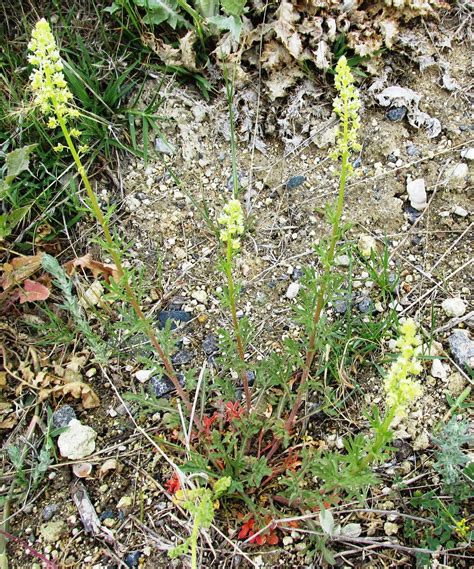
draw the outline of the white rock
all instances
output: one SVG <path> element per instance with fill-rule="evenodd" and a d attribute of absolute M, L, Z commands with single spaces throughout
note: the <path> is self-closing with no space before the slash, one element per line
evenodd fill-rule
<path fill-rule="evenodd" d="M 361 255 L 367 258 L 371 256 L 372 251 L 376 252 L 376 240 L 372 236 L 368 235 L 360 235 L 358 241 L 358 247 Z"/>
<path fill-rule="evenodd" d="M 461 157 L 467 160 L 471 160 L 470 161 L 474 160 L 474 147 L 470 147 L 470 148 L 463 149 L 461 152 Z"/>
<path fill-rule="evenodd" d="M 449 371 L 445 365 L 445 364 L 438 359 L 434 359 L 432 363 L 431 371 L 431 375 L 436 378 L 443 379 L 441 380 L 446 380 L 448 376 Z"/>
<path fill-rule="evenodd" d="M 296 282 L 292 282 L 288 287 L 288 288 L 285 295 L 288 299 L 294 299 L 298 295 L 300 288 L 300 284 Z"/>
<path fill-rule="evenodd" d="M 91 427 L 84 425 L 77 419 L 71 420 L 67 429 L 58 437 L 58 444 L 61 456 L 70 459 L 81 459 L 93 453 L 95 449 L 95 440 L 98 434 Z"/>
<path fill-rule="evenodd" d="M 346 267 L 350 265 L 350 259 L 348 255 L 344 254 L 345 255 L 340 255 L 335 257 L 334 261 L 335 265 L 339 266 L 343 266 Z"/>
<path fill-rule="evenodd" d="M 423 178 L 418 178 L 407 183 L 407 191 L 410 201 L 412 207 L 418 210 L 422 210 L 426 208 L 427 204 L 427 195 L 425 186 L 425 182 Z"/>
<path fill-rule="evenodd" d="M 196 290 L 191 293 L 192 298 L 193 298 L 202 304 L 206 304 L 208 299 L 208 297 L 207 293 L 203 290 Z"/>
<path fill-rule="evenodd" d="M 146 382 L 150 378 L 154 371 L 150 370 L 138 370 L 135 374 L 136 379 L 140 382 L 142 383 Z"/>
<path fill-rule="evenodd" d="M 469 212 L 464 208 L 460 206 L 454 206 L 452 212 L 453 210 L 453 214 L 458 216 L 461 217 L 467 217 L 469 214 Z"/>
<path fill-rule="evenodd" d="M 457 297 L 455 298 L 449 298 L 443 301 L 442 306 L 441 304 L 442 308 L 448 317 L 460 317 L 464 315 L 466 311 L 466 305 L 464 301 Z"/>

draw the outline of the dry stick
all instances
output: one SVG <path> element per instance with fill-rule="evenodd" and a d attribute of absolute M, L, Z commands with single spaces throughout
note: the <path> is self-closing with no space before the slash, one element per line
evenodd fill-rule
<path fill-rule="evenodd" d="M 109 230 L 108 224 L 100 208 L 94 191 L 91 186 L 84 167 L 70 135 L 63 117 L 56 103 L 54 105 L 59 124 L 66 140 L 70 151 L 83 182 L 90 201 L 93 213 L 101 225 L 107 243 L 109 247 L 110 253 L 117 268 L 119 279 L 123 284 L 127 296 L 139 320 L 143 323 L 146 334 L 150 339 L 162 362 L 170 379 L 178 394 L 186 406 L 191 414 L 192 406 L 187 394 L 181 386 L 177 377 L 171 361 L 165 353 L 157 338 L 152 326 L 146 318 L 140 306 L 137 298 L 131 287 L 123 267 L 120 254 L 116 250 L 114 241 Z M 195 416 L 194 420 L 198 429 L 202 431 L 202 425 L 198 417 Z"/>

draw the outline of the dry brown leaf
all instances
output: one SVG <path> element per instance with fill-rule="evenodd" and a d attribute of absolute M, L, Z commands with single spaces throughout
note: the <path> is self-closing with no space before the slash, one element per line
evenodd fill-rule
<path fill-rule="evenodd" d="M 274 25 L 274 30 L 276 34 L 292 56 L 297 60 L 299 60 L 303 52 L 303 48 L 299 33 L 296 30 L 295 24 L 300 20 L 300 14 L 292 3 L 287 0 L 283 0 L 276 12 L 277 20 Z"/>
<path fill-rule="evenodd" d="M 44 301 L 50 296 L 50 292 L 49 288 L 38 282 L 30 279 L 25 279 L 23 286 L 19 292 L 19 301 L 21 305 L 27 302 Z"/>
<path fill-rule="evenodd" d="M 268 95 L 271 100 L 275 100 L 277 98 L 286 96 L 288 90 L 295 85 L 296 81 L 304 75 L 302 70 L 295 65 L 278 71 L 272 74 L 269 79 L 265 80 L 265 84 L 268 90 Z"/>
<path fill-rule="evenodd" d="M 3 274 L 0 280 L 0 286 L 5 290 L 20 284 L 37 271 L 41 266 L 42 254 L 33 256 L 19 257 L 13 259 L 10 263 L 6 263 L 2 266 Z"/>
<path fill-rule="evenodd" d="M 39 392 L 39 396 L 40 400 L 45 400 L 51 395 L 64 395 L 62 396 L 70 395 L 76 399 L 81 399 L 84 409 L 89 409 L 98 407 L 100 404 L 100 399 L 91 387 L 87 384 L 80 381 L 75 381 L 56 386 L 51 389 L 44 389 Z"/>
<path fill-rule="evenodd" d="M 108 283 L 111 277 L 117 282 L 120 280 L 120 276 L 119 272 L 114 264 L 107 264 L 93 259 L 90 253 L 67 262 L 64 266 L 69 275 L 74 274 L 77 268 L 87 269 L 91 271 L 94 277 L 103 276 Z"/>

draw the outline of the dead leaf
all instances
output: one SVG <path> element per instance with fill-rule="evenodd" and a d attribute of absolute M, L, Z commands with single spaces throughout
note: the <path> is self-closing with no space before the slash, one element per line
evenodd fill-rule
<path fill-rule="evenodd" d="M 96 280 L 85 290 L 80 290 L 79 298 L 79 302 L 84 309 L 87 309 L 94 306 L 104 306 L 104 302 L 103 298 L 105 290 L 100 281 Z"/>
<path fill-rule="evenodd" d="M 76 399 L 81 399 L 84 409 L 89 409 L 98 407 L 100 404 L 100 399 L 89 385 L 80 381 L 71 382 L 56 386 L 51 389 L 44 389 L 40 391 L 39 396 L 40 400 L 45 400 L 51 395 L 64 395 L 62 396 L 70 395 Z"/>
<path fill-rule="evenodd" d="M 93 259 L 90 253 L 89 253 L 81 257 L 71 260 L 63 266 L 69 275 L 73 275 L 78 267 L 84 269 L 89 269 L 95 278 L 102 275 L 108 283 L 111 277 L 117 282 L 120 280 L 120 274 L 117 268 L 114 264 L 106 264 Z"/>
<path fill-rule="evenodd" d="M 43 301 L 47 299 L 50 295 L 50 290 L 45 286 L 36 281 L 26 279 L 22 289 L 20 289 L 19 300 L 20 304 L 23 304 L 27 302 Z"/>
<path fill-rule="evenodd" d="M 41 267 L 42 258 L 42 254 L 32 256 L 18 257 L 14 259 L 9 263 L 5 263 L 2 267 L 3 271 L 3 275 L 0 279 L 0 285 L 4 291 L 14 286 L 21 284 Z"/>
<path fill-rule="evenodd" d="M 300 14 L 292 3 L 287 0 L 283 0 L 276 12 L 277 20 L 274 25 L 274 30 L 277 36 L 290 53 L 296 60 L 300 60 L 300 57 L 303 51 L 303 48 L 299 33 L 296 30 L 295 25 L 300 19 Z"/>

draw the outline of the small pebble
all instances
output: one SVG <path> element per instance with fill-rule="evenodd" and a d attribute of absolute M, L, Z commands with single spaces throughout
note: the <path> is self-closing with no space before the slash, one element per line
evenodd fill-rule
<path fill-rule="evenodd" d="M 55 428 L 64 428 L 68 426 L 71 420 L 76 419 L 76 415 L 74 410 L 71 406 L 67 405 L 63 405 L 54 412 L 52 416 L 52 423 Z"/>
<path fill-rule="evenodd" d="M 127 567 L 132 568 L 138 567 L 140 558 L 143 554 L 141 551 L 132 551 L 125 556 L 124 561 L 127 566 Z"/>
<path fill-rule="evenodd" d="M 294 299 L 298 295 L 300 288 L 300 284 L 296 282 L 292 282 L 288 287 L 288 288 L 285 295 L 288 299 Z"/>
<path fill-rule="evenodd" d="M 303 184 L 306 180 L 305 176 L 304 176 L 298 175 L 300 176 L 294 176 L 289 178 L 286 184 L 286 188 L 290 190 L 294 189 L 298 187 Z"/>
<path fill-rule="evenodd" d="M 407 112 L 407 108 L 404 106 L 400 107 L 392 107 L 386 114 L 387 119 L 391 121 L 401 121 L 406 116 Z"/>
<path fill-rule="evenodd" d="M 345 255 L 340 255 L 335 257 L 334 260 L 335 265 L 340 266 L 348 267 L 350 264 L 350 258 L 348 255 L 344 254 Z"/>
<path fill-rule="evenodd" d="M 460 206 L 454 206 L 453 210 L 453 214 L 463 218 L 468 216 L 469 214 L 469 212 L 464 208 Z"/>
<path fill-rule="evenodd" d="M 357 307 L 361 313 L 365 313 L 369 312 L 372 303 L 371 302 L 370 298 L 365 297 L 358 301 Z"/>
<path fill-rule="evenodd" d="M 470 148 L 463 149 L 461 152 L 461 157 L 465 159 L 470 161 L 474 160 L 474 147 L 470 147 Z"/>
<path fill-rule="evenodd" d="M 464 301 L 457 297 L 455 298 L 449 298 L 444 300 L 441 306 L 447 316 L 452 317 L 460 317 L 464 315 L 466 311 L 466 305 Z"/>
<path fill-rule="evenodd" d="M 444 380 L 446 380 L 448 376 L 448 370 L 446 365 L 438 359 L 434 359 L 432 363 L 431 371 L 431 375 L 436 378 Z"/>
<path fill-rule="evenodd" d="M 425 186 L 425 182 L 423 178 L 420 178 L 407 182 L 407 191 L 411 206 L 415 209 L 419 211 L 425 209 L 427 205 L 427 195 Z"/>
<path fill-rule="evenodd" d="M 59 506 L 56 504 L 49 504 L 44 507 L 44 508 L 42 512 L 42 517 L 44 521 L 50 521 L 58 510 L 59 510 Z"/>
<path fill-rule="evenodd" d="M 182 310 L 165 310 L 160 312 L 158 316 L 158 320 L 160 328 L 164 328 L 167 322 L 171 320 L 171 330 L 176 329 L 177 325 L 181 323 L 185 323 L 189 322 L 192 318 L 191 314 Z"/>
<path fill-rule="evenodd" d="M 474 367 L 474 342 L 470 339 L 469 334 L 466 330 L 461 329 L 457 329 L 449 336 L 448 341 L 451 352 L 456 363 L 462 367 Z"/>

